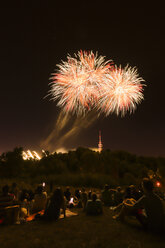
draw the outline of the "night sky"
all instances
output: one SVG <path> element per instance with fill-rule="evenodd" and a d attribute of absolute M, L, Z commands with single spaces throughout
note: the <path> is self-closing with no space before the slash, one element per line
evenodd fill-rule
<path fill-rule="evenodd" d="M 163 6 L 150 3 L 150 5 L 127 5 L 124 1 L 116 3 L 110 2 L 105 5 L 101 0 L 98 6 L 95 1 L 73 5 L 63 2 L 53 5 L 46 1 L 26 4 L 22 1 L 22 5 L 5 6 L 1 8 L 0 22 L 1 26 L 1 63 L 0 80 L 1 84 L 0 97 L 1 115 L 0 124 L 0 153 L 10 150 L 17 146 L 21 146 L 25 149 L 34 149 L 40 152 L 42 148 L 42 141 L 46 139 L 51 132 L 60 111 L 55 102 L 45 97 L 49 89 L 50 75 L 61 61 L 66 59 L 67 53 L 72 55 L 81 49 L 97 51 L 107 59 L 113 59 L 115 64 L 125 66 L 128 62 L 131 67 L 137 66 L 140 76 L 144 78 L 147 86 L 144 91 L 144 100 L 137 108 L 134 114 L 127 114 L 123 119 L 113 114 L 107 117 L 98 118 L 91 126 L 82 129 L 79 135 L 70 138 L 64 142 L 63 146 L 69 149 L 80 146 L 91 147 L 96 147 L 98 142 L 98 133 L 101 129 L 103 146 L 112 150 L 123 150 L 140 155 L 159 156 L 165 156 L 165 131 L 164 96 L 165 86 L 164 75 L 165 71 L 164 66 L 165 51 L 164 47 L 165 41 L 164 26 L 165 20 Z M 54 139 L 55 147 L 58 143 L 58 139 Z"/>

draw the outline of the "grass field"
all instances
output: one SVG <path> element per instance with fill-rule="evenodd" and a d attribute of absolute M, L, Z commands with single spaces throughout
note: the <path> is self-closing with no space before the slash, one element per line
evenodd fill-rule
<path fill-rule="evenodd" d="M 81 210 L 73 210 L 78 212 L 78 216 L 68 217 L 70 218 L 61 219 L 56 222 L 50 223 L 46 223 L 39 221 L 33 221 L 25 224 L 8 226 L 0 226 L 0 247 L 3 248 L 31 248 L 100 248 L 165 248 L 165 238 L 145 232 L 141 229 L 139 224 L 134 220 L 130 220 L 125 223 L 121 223 L 112 219 L 112 213 L 108 208 L 104 208 L 104 215 L 95 217 L 90 216 L 86 216 Z"/>

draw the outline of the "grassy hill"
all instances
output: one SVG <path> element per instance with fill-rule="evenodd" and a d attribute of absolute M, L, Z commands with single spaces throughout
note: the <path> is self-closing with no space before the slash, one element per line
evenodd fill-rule
<path fill-rule="evenodd" d="M 95 217 L 90 216 L 86 216 L 81 210 L 73 210 L 78 212 L 78 216 L 74 216 L 69 218 L 61 219 L 56 222 L 51 223 L 47 223 L 39 221 L 35 221 L 24 224 L 19 225 L 5 226 L 0 227 L 0 247 L 3 248 L 47 248 L 165 248 L 165 239 L 159 236 L 144 232 L 140 227 L 136 220 L 132 219 L 124 223 L 119 222 L 112 219 L 112 213 L 108 208 L 104 207 L 104 215 Z"/>

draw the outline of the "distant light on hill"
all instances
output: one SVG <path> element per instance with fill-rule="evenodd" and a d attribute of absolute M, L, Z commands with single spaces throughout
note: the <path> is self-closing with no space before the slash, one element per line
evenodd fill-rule
<path fill-rule="evenodd" d="M 40 160 L 41 158 L 37 152 L 36 151 L 32 151 L 28 150 L 26 151 L 27 152 L 23 151 L 22 156 L 24 160 L 28 160 L 32 159 L 36 160 Z"/>

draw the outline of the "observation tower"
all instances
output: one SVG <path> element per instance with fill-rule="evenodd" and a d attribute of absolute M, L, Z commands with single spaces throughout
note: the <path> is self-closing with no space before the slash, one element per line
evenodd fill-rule
<path fill-rule="evenodd" d="M 100 153 L 102 151 L 103 147 L 101 139 L 101 131 L 99 131 L 99 137 L 98 150 Z"/>

